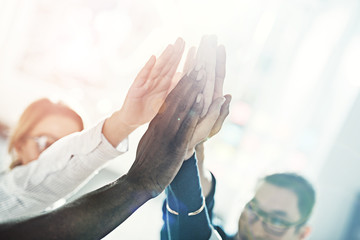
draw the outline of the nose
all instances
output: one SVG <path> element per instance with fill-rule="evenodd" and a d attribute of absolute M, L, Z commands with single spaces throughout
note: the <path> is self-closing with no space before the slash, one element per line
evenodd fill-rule
<path fill-rule="evenodd" d="M 257 232 L 258 232 L 263 229 L 261 220 L 259 219 L 255 220 L 257 221 L 253 221 L 253 223 L 251 225 L 252 229 Z"/>

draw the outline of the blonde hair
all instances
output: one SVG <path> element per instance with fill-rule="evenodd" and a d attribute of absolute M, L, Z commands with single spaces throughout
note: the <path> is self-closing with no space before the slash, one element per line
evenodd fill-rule
<path fill-rule="evenodd" d="M 11 134 L 9 140 L 8 152 L 12 155 L 12 162 L 9 169 L 12 169 L 21 164 L 21 160 L 16 155 L 16 148 L 20 147 L 24 142 L 28 135 L 31 131 L 41 120 L 50 115 L 63 115 L 75 120 L 79 125 L 82 131 L 84 127 L 82 119 L 76 112 L 62 102 L 55 103 L 46 98 L 42 98 L 32 103 L 25 109 L 20 118 L 17 124 Z"/>

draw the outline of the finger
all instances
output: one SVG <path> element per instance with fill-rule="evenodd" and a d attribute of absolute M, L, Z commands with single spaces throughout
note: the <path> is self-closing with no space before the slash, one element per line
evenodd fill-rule
<path fill-rule="evenodd" d="M 205 66 L 206 56 L 206 49 L 208 49 L 208 36 L 206 35 L 204 35 L 201 39 L 199 46 L 197 50 L 196 56 L 196 60 L 195 69 L 198 70 L 203 67 Z"/>
<path fill-rule="evenodd" d="M 190 74 L 190 72 L 194 69 L 195 61 L 196 48 L 193 45 L 188 51 L 186 59 L 184 65 L 183 70 L 183 74 Z"/>
<path fill-rule="evenodd" d="M 172 77 L 175 73 L 181 60 L 185 47 L 185 43 L 184 41 L 180 48 L 178 48 L 178 50 L 176 54 L 173 58 L 175 58 L 172 61 L 172 65 L 170 66 L 172 66 L 170 70 L 170 76 Z"/>
<path fill-rule="evenodd" d="M 174 73 L 175 74 L 177 68 L 183 54 L 185 46 L 185 41 L 180 38 L 178 38 L 174 45 L 174 53 L 166 67 L 164 68 L 160 75 L 161 76 L 163 77 L 167 75 L 171 75 L 171 79 Z"/>
<path fill-rule="evenodd" d="M 214 91 L 214 82 L 212 77 L 208 78 L 207 79 L 206 84 L 204 88 L 203 95 L 204 93 L 204 106 L 203 111 L 201 115 L 201 117 L 204 117 L 207 113 L 210 105 L 211 105 L 213 97 Z M 215 75 L 213 74 L 209 73 L 213 76 Z"/>
<path fill-rule="evenodd" d="M 167 93 L 168 94 L 173 90 L 180 80 L 183 74 L 184 73 L 178 72 L 176 73 L 175 74 L 172 81 Z"/>
<path fill-rule="evenodd" d="M 151 78 L 155 78 L 155 84 L 160 84 L 158 83 L 162 81 L 168 83 L 172 78 L 175 73 L 182 56 L 184 49 L 185 43 L 183 39 L 179 38 L 175 42 L 171 56 L 168 58 L 161 59 L 159 58 L 158 60 L 159 64 L 156 64 L 152 73 L 151 74 Z"/>
<path fill-rule="evenodd" d="M 195 146 L 199 143 L 206 139 L 209 135 L 215 123 L 219 117 L 221 108 L 226 99 L 223 97 L 221 97 L 214 100 L 210 107 L 207 115 L 199 121 L 198 125 L 196 128 L 191 144 L 191 146 Z"/>
<path fill-rule="evenodd" d="M 221 108 L 223 104 L 226 100 L 226 98 L 222 97 L 215 99 L 209 108 L 209 110 L 206 116 L 202 119 L 201 120 L 201 125 L 203 122 L 205 126 L 209 127 L 209 126 L 211 127 L 208 132 L 209 132 L 214 124 L 218 118 L 219 117 Z"/>
<path fill-rule="evenodd" d="M 176 112 L 178 115 L 178 119 L 182 120 L 191 106 L 195 99 L 198 94 L 202 92 L 205 84 L 206 76 L 204 70 L 197 71 L 193 70 L 189 76 L 184 75 L 176 86 L 170 93 L 165 100 L 159 111 L 160 114 L 157 115 L 157 117 L 161 117 L 169 115 L 173 115 Z"/>
<path fill-rule="evenodd" d="M 204 50 L 205 52 L 204 56 L 206 57 L 205 60 L 205 66 L 208 78 L 212 78 L 213 82 L 215 79 L 215 71 L 216 63 L 217 43 L 217 39 L 216 35 L 212 35 L 208 36 L 206 49 Z"/>
<path fill-rule="evenodd" d="M 216 54 L 217 44 L 217 39 L 216 35 L 206 35 L 202 37 L 197 53 L 196 58 L 196 68 L 197 70 L 203 66 L 215 67 L 216 61 L 216 57 L 215 59 Z"/>
<path fill-rule="evenodd" d="M 193 135 L 197 125 L 200 118 L 200 114 L 202 110 L 203 106 L 203 98 L 202 94 L 198 94 L 195 101 L 192 106 L 189 110 L 178 131 L 175 139 L 174 146 L 179 146 L 178 150 L 182 150 L 184 155 L 185 155 L 187 147 Z"/>
<path fill-rule="evenodd" d="M 213 100 L 221 96 L 223 96 L 223 85 L 225 77 L 226 71 L 226 54 L 225 47 L 222 45 L 221 45 L 217 47 L 216 60 L 215 80 L 215 84 Z"/>
<path fill-rule="evenodd" d="M 153 54 L 144 66 L 137 75 L 132 85 L 135 87 L 140 87 L 145 83 L 148 78 L 150 74 L 152 69 L 156 62 L 156 58 Z"/>
<path fill-rule="evenodd" d="M 175 73 L 177 67 L 182 57 L 185 47 L 185 42 L 182 38 L 178 38 L 174 45 L 176 50 L 174 55 L 173 56 L 171 60 L 173 64 L 171 66 L 177 65 L 176 66 L 174 70 L 172 66 L 173 73 Z"/>
<path fill-rule="evenodd" d="M 202 112 L 201 117 L 205 116 L 208 110 L 208 109 L 212 102 L 214 93 L 215 79 L 216 56 L 217 46 L 217 37 L 214 35 L 205 35 L 202 39 L 197 53 L 196 62 L 196 69 L 204 65 L 206 71 L 207 79 L 206 85 L 204 89 L 204 107 Z"/>
<path fill-rule="evenodd" d="M 229 109 L 230 103 L 232 98 L 231 95 L 224 95 L 225 99 L 226 99 L 221 108 L 220 113 L 220 114 L 213 127 L 211 130 L 210 135 L 209 133 L 209 138 L 213 136 L 219 132 L 222 127 L 223 124 L 226 118 L 229 114 Z"/>
<path fill-rule="evenodd" d="M 187 113 L 189 108 L 191 107 L 195 99 L 196 97 L 197 99 L 198 94 L 201 93 L 201 88 L 196 88 L 196 84 L 194 85 L 193 83 L 193 86 L 192 86 L 183 92 L 182 93 L 182 98 L 177 106 L 173 108 L 169 108 L 170 112 L 173 112 L 177 114 L 178 116 L 178 121 L 182 121 Z M 199 76 L 204 79 L 206 78 L 204 70 L 202 75 L 200 71 L 198 75 Z M 201 94 L 201 98 L 203 98 L 203 94 Z"/>
<path fill-rule="evenodd" d="M 183 54 L 184 50 L 184 41 L 183 43 L 177 50 L 174 54 L 172 58 L 169 62 L 168 67 L 164 67 L 164 69 L 160 74 L 157 81 L 156 81 L 159 86 L 159 88 L 163 87 L 166 88 L 170 88 L 172 83 L 172 80 L 174 80 L 174 76 L 175 74 Z M 178 80 L 180 79 L 179 77 Z"/>
<path fill-rule="evenodd" d="M 152 81 L 155 77 L 159 75 L 166 64 L 168 64 L 169 61 L 173 55 L 174 51 L 175 51 L 174 46 L 170 44 L 167 47 L 158 58 L 155 65 L 152 70 L 151 73 L 150 77 L 151 77 L 150 81 Z"/>

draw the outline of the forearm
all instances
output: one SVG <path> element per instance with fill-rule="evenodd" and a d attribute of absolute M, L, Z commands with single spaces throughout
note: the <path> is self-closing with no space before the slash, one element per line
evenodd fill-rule
<path fill-rule="evenodd" d="M 195 147 L 196 152 L 196 156 L 198 160 L 198 165 L 200 180 L 201 185 L 204 196 L 207 197 L 209 194 L 211 190 L 212 186 L 212 179 L 210 171 L 205 167 L 204 161 L 205 157 L 204 148 L 204 143 L 202 142 Z"/>
<path fill-rule="evenodd" d="M 105 236 L 130 216 L 134 211 L 151 198 L 150 194 L 128 180 L 127 174 L 116 181 L 80 198 L 69 204 L 52 212 L 22 221 L 13 222 L 5 224 L 0 224 L 0 238 L 3 239 L 99 239 Z"/>
<path fill-rule="evenodd" d="M 201 190 L 196 163 L 194 156 L 192 158 L 184 162 L 184 163 L 178 174 L 167 190 L 167 201 L 168 207 L 179 214 L 175 214 L 171 211 L 167 211 L 166 223 L 168 231 L 172 239 L 209 239 L 211 232 L 211 226 L 206 207 L 202 208 L 205 203 L 202 195 Z M 196 212 L 196 214 L 189 216 L 189 212 Z M 200 212 L 196 211 L 200 209 Z"/>
<path fill-rule="evenodd" d="M 119 156 L 122 152 L 117 151 L 101 134 L 102 122 L 95 127 L 81 133 L 69 136 L 55 143 L 41 155 L 39 159 L 26 165 L 17 167 L 11 171 L 1 176 L 0 181 L 0 222 L 24 216 L 29 216 L 32 214 L 42 211 L 53 203 L 61 198 L 67 197 L 90 177 L 92 173 L 109 160 Z"/>

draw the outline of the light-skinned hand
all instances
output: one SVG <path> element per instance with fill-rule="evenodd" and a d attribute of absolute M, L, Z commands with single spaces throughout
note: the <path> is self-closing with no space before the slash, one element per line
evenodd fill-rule
<path fill-rule="evenodd" d="M 152 120 L 158 111 L 170 91 L 177 83 L 173 81 L 175 73 L 183 53 L 185 42 L 179 37 L 173 45 L 171 43 L 163 52 L 157 60 L 154 55 L 152 56 L 138 74 L 135 79 L 128 92 L 123 105 L 120 110 L 116 112 L 109 118 L 104 123 L 103 133 L 112 145 L 115 146 L 129 134 L 138 127 Z"/>

